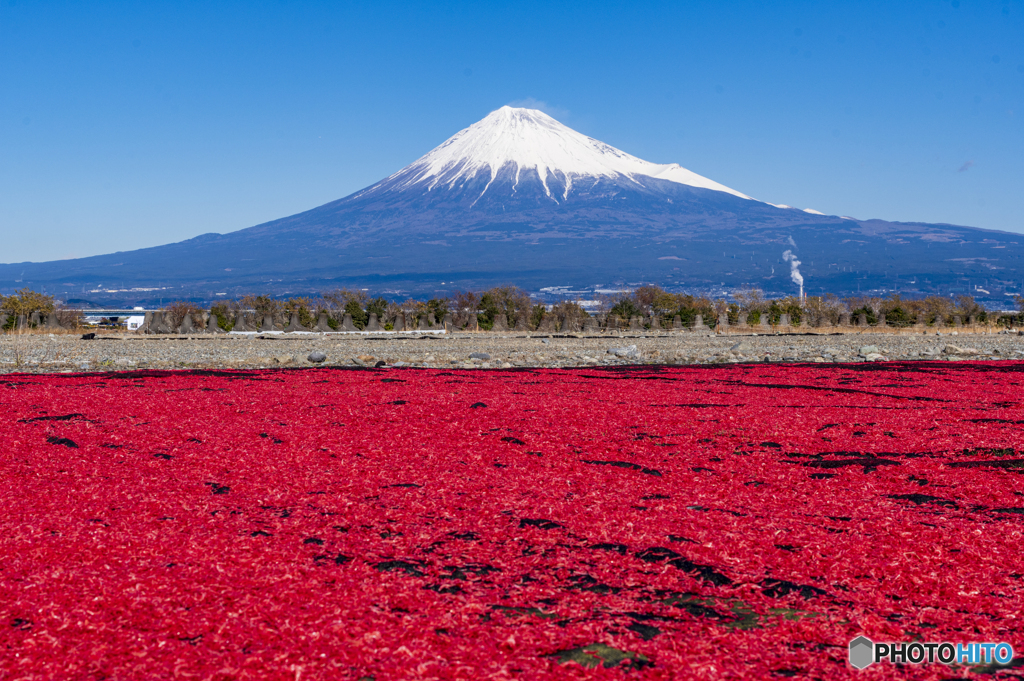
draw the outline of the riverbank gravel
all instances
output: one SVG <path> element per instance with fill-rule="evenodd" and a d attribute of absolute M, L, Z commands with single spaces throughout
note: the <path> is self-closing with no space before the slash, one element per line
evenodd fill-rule
<path fill-rule="evenodd" d="M 0 337 L 0 373 L 104 371 L 146 369 L 242 369 L 325 365 L 474 368 L 559 367 L 644 364 L 702 364 L 756 362 L 848 362 L 914 360 L 938 361 L 1024 359 L 1024 337 L 1016 332 L 978 334 L 930 331 L 901 333 L 783 334 L 760 335 L 695 333 L 568 335 L 471 333 L 402 335 L 388 334 L 244 334 L 177 336 L 98 333 L 94 339 L 84 340 L 78 334 L 7 334 Z"/>

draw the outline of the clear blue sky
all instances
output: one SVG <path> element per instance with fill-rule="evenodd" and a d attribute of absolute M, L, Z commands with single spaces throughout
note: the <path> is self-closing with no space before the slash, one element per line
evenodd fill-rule
<path fill-rule="evenodd" d="M 533 101 L 569 126 L 652 162 L 674 162 L 760 199 L 854 217 L 945 222 L 1024 232 L 1024 0 L 907 2 L 426 3 L 348 2 L 0 2 L 0 262 L 65 258 L 157 245 L 209 232 L 227 232 L 282 217 L 343 197 L 394 172 L 504 103 Z"/>

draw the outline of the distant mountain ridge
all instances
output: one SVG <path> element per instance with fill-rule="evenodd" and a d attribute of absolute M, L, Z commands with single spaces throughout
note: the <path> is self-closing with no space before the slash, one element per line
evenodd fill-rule
<path fill-rule="evenodd" d="M 652 164 L 572 130 L 540 111 L 502 107 L 384 180 L 344 198 L 292 216 L 226 234 L 210 234 L 164 246 L 74 260 L 0 265 L 0 291 L 28 286 L 65 296 L 126 303 L 249 292 L 302 293 L 343 286 L 425 293 L 511 282 L 529 288 L 647 282 L 673 288 L 717 289 L 753 285 L 775 292 L 797 292 L 782 252 L 795 251 L 808 293 L 899 290 L 910 294 L 990 291 L 991 305 L 1021 287 L 1024 235 L 955 226 L 841 218 L 764 202 L 674 164 Z"/>

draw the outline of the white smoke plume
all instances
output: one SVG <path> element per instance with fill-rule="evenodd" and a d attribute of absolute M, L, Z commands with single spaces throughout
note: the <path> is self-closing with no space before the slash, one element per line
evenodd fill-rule
<path fill-rule="evenodd" d="M 790 263 L 791 271 L 791 280 L 796 284 L 801 287 L 803 286 L 804 280 L 799 270 L 800 261 L 796 257 L 791 250 L 786 250 L 783 254 L 783 259 Z"/>

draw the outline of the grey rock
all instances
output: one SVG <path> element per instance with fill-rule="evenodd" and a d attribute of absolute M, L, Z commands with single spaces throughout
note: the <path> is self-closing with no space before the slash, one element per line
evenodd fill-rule
<path fill-rule="evenodd" d="M 317 364 L 322 363 L 326 361 L 326 354 L 320 351 L 313 351 L 307 356 L 307 360 L 312 363 Z"/>
<path fill-rule="evenodd" d="M 878 354 L 878 350 L 877 346 L 871 345 L 867 345 L 861 347 L 858 354 L 862 357 L 866 357 L 872 354 Z"/>
<path fill-rule="evenodd" d="M 621 358 L 638 359 L 640 355 L 635 344 L 630 346 L 615 348 L 609 348 L 606 353 Z"/>
<path fill-rule="evenodd" d="M 470 359 L 490 360 L 491 358 L 490 354 L 483 352 L 474 352 L 469 355 Z"/>

